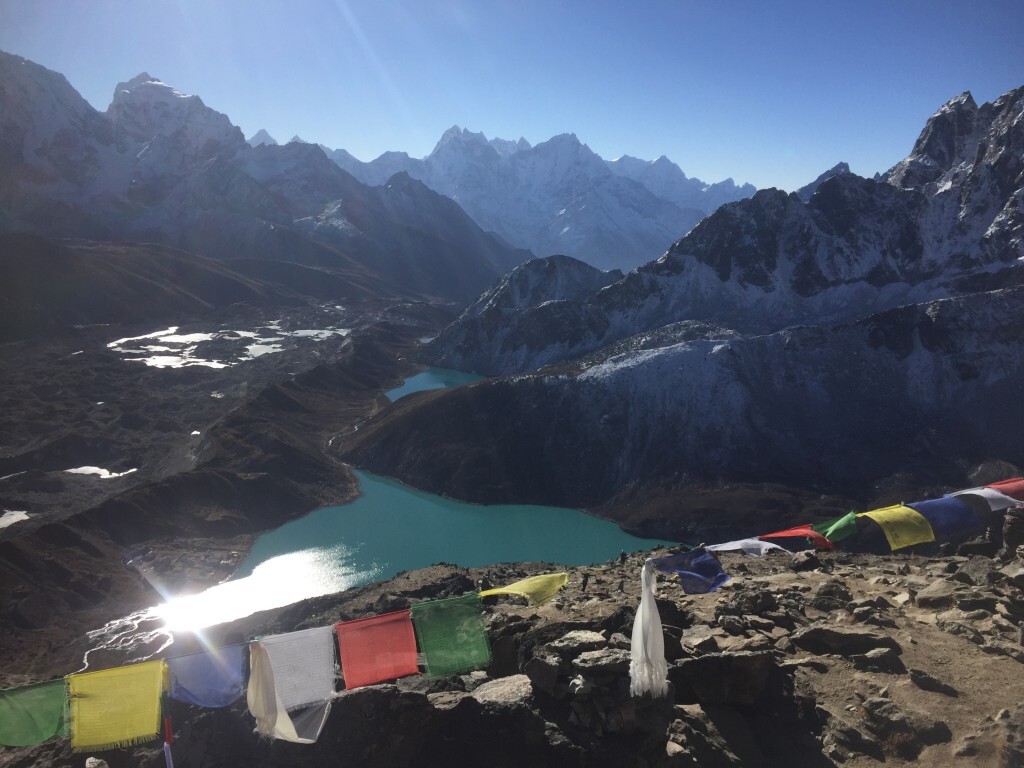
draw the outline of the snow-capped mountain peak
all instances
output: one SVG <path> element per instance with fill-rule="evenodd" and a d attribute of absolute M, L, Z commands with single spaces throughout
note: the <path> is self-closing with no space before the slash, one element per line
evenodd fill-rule
<path fill-rule="evenodd" d="M 266 130 L 261 128 L 251 137 L 246 141 L 251 147 L 256 147 L 262 144 L 265 144 L 269 146 L 275 146 L 279 144 Z"/>
<path fill-rule="evenodd" d="M 181 93 L 169 85 L 144 72 L 128 81 L 118 84 L 106 114 L 115 127 L 119 142 L 150 143 L 158 137 L 175 145 L 173 153 L 166 153 L 154 146 L 149 149 L 158 154 L 172 154 L 187 165 L 210 158 L 219 154 L 233 153 L 246 144 L 241 131 L 231 123 L 227 116 L 206 106 L 200 97 Z"/>

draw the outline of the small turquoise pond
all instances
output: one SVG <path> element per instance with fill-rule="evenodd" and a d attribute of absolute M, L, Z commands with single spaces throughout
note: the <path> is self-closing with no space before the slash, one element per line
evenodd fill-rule
<path fill-rule="evenodd" d="M 406 379 L 402 385 L 385 393 L 392 402 L 414 392 L 453 387 L 481 380 L 485 377 L 474 374 L 460 371 L 438 368 L 431 368 L 423 372 Z"/>

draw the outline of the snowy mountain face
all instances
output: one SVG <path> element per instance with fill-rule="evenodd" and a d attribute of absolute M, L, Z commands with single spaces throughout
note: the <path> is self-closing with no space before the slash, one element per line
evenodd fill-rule
<path fill-rule="evenodd" d="M 21 58 L 0 52 L 0 227 L 7 231 L 33 232 L 49 236 L 160 242 L 215 258 L 253 257 L 296 262 L 324 269 L 339 269 L 365 284 L 382 283 L 387 290 L 466 301 L 531 254 L 514 249 L 485 233 L 457 206 L 424 188 L 418 191 L 413 204 L 406 190 L 367 187 L 330 161 L 318 146 L 297 141 L 279 147 L 269 136 L 251 146 L 226 116 L 145 73 L 118 85 L 106 113 L 97 112 L 75 92 L 63 77 Z M 333 234 L 343 230 L 350 234 L 342 251 Z M 309 224 L 312 219 L 327 223 L 321 230 Z"/>
<path fill-rule="evenodd" d="M 698 179 L 687 178 L 680 167 L 664 156 L 650 162 L 631 157 L 627 155 L 606 164 L 617 175 L 637 181 L 659 197 L 674 203 L 682 209 L 696 209 L 707 215 L 726 203 L 748 198 L 757 190 L 750 184 L 736 185 L 732 178 L 713 184 L 708 184 Z"/>
<path fill-rule="evenodd" d="M 1018 426 L 1024 418 L 1024 226 L 1024 87 L 979 108 L 965 95 L 942 107 L 926 126 L 911 155 L 876 182 L 847 172 L 827 174 L 807 201 L 772 189 L 718 209 L 656 260 L 619 279 L 575 280 L 573 289 L 552 294 L 547 287 L 580 274 L 578 265 L 562 260 L 530 262 L 485 293 L 430 345 L 435 364 L 506 376 L 438 396 L 422 404 L 383 415 L 354 441 L 347 457 L 377 471 L 397 472 L 406 481 L 467 499 L 482 476 L 489 481 L 489 498 L 578 505 L 615 503 L 616 494 L 655 483 L 775 482 L 854 493 L 901 472 L 921 483 L 966 483 L 968 468 L 989 457 L 1024 466 Z M 473 412 L 473 425 L 441 437 L 423 427 Z M 516 449 L 499 457 L 479 435 L 498 436 Z"/>
<path fill-rule="evenodd" d="M 430 156 L 417 160 L 402 152 L 389 152 L 366 164 L 347 154 L 332 159 L 366 184 L 379 185 L 401 171 L 458 202 L 481 227 L 536 253 L 571 255 L 601 269 L 632 268 L 659 256 L 665 248 L 726 199 L 737 199 L 753 194 L 753 187 L 736 188 L 732 183 L 708 186 L 697 180 L 689 180 L 667 158 L 655 162 L 656 173 L 634 178 L 601 159 L 574 135 L 564 134 L 532 147 L 523 139 L 514 142 L 486 137 L 455 126 L 444 133 Z M 690 192 L 674 192 L 677 185 L 685 186 Z M 686 200 L 682 205 L 666 194 Z"/>

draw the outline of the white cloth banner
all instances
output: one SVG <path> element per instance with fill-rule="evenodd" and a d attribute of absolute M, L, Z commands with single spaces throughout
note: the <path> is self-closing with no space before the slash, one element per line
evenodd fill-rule
<path fill-rule="evenodd" d="M 979 496 L 985 499 L 989 506 L 991 511 L 1001 511 L 1021 504 L 1021 501 L 988 487 L 980 487 L 959 491 L 948 495 L 952 496 L 973 495 Z"/>
<path fill-rule="evenodd" d="M 312 743 L 316 741 L 329 713 L 333 698 L 336 669 L 334 654 L 333 628 L 329 626 L 280 635 L 266 636 L 250 644 L 250 674 L 247 696 L 248 707 L 256 722 L 256 731 L 264 736 L 300 743 Z"/>
<path fill-rule="evenodd" d="M 705 546 L 705 549 L 712 551 L 742 551 L 745 555 L 755 557 L 763 556 L 772 550 L 778 550 L 789 553 L 789 551 L 782 547 L 774 543 L 754 538 L 750 538 L 724 543 Z"/>
<path fill-rule="evenodd" d="M 668 692 L 667 665 L 664 653 L 664 640 L 660 616 L 655 598 L 656 580 L 654 565 L 648 559 L 641 570 L 641 600 L 635 616 L 631 638 L 630 689 L 631 695 L 636 696 L 647 694 L 657 697 L 664 697 Z"/>

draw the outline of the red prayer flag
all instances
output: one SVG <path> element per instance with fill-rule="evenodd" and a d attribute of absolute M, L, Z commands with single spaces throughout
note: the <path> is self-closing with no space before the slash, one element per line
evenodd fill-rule
<path fill-rule="evenodd" d="M 418 673 L 416 642 L 409 609 L 336 624 L 335 629 L 338 639 L 341 663 L 346 689 L 369 685 Z"/>
<path fill-rule="evenodd" d="M 772 533 L 760 535 L 758 538 L 765 539 L 775 538 L 806 537 L 811 539 L 817 547 L 829 550 L 834 549 L 834 545 L 830 540 L 820 533 L 812 528 L 810 524 L 807 524 Z"/>
<path fill-rule="evenodd" d="M 990 484 L 986 486 L 1003 494 L 1019 500 L 1024 501 L 1024 478 L 1013 478 Z"/>

